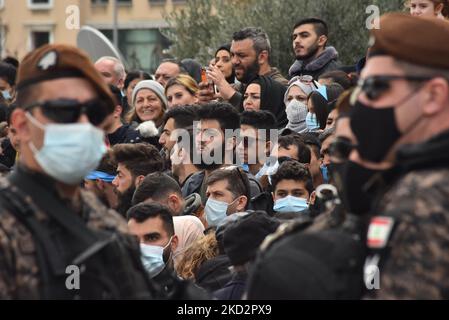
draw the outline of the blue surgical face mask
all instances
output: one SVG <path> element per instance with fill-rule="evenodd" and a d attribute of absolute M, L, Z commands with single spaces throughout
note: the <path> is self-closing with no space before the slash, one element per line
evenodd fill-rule
<path fill-rule="evenodd" d="M 306 124 L 308 129 L 311 130 L 316 130 L 320 128 L 320 126 L 317 119 L 316 114 L 309 112 L 308 111 L 306 118 Z"/>
<path fill-rule="evenodd" d="M 89 123 L 57 124 L 50 124 L 44 125 L 39 122 L 30 114 L 26 113 L 27 118 L 36 126 L 40 128 L 45 132 L 43 146 L 38 150 L 31 141 L 29 145 L 38 163 L 47 174 L 56 180 L 69 185 L 76 185 L 83 181 L 85 176 L 97 167 L 107 149 L 104 140 L 104 133 Z"/>
<path fill-rule="evenodd" d="M 163 258 L 164 250 L 171 244 L 172 236 L 168 243 L 165 247 L 149 245 L 142 243 L 140 244 L 141 254 L 141 260 L 144 267 L 149 274 L 152 279 L 162 272 L 166 265 Z"/>
<path fill-rule="evenodd" d="M 1 91 L 2 95 L 5 100 L 11 100 L 12 97 L 9 91 L 8 90 L 5 90 Z"/>
<path fill-rule="evenodd" d="M 241 167 L 242 168 L 244 172 L 248 173 L 249 171 L 249 165 L 247 164 L 242 164 Z"/>
<path fill-rule="evenodd" d="M 234 203 L 235 199 L 230 205 L 225 202 L 220 201 L 209 198 L 206 203 L 205 209 L 206 217 L 207 222 L 209 226 L 218 226 L 220 222 L 221 222 L 227 217 L 227 213 L 228 207 Z"/>
<path fill-rule="evenodd" d="M 276 200 L 274 205 L 273 210 L 280 213 L 301 212 L 308 208 L 308 204 L 306 199 L 290 196 Z"/>
<path fill-rule="evenodd" d="M 323 178 L 323 179 L 325 183 L 329 183 L 329 178 L 328 167 L 324 165 L 321 165 L 320 168 Z"/>

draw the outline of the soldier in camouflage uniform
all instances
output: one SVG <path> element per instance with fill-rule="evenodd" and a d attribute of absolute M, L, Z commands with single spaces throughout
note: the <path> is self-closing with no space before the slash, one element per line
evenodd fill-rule
<path fill-rule="evenodd" d="M 97 166 L 106 149 L 103 130 L 107 128 L 115 105 L 109 89 L 86 55 L 76 48 L 63 45 L 46 45 L 26 56 L 19 69 L 17 101 L 18 107 L 12 115 L 12 124 L 21 138 L 21 153 L 19 162 L 11 176 L 0 180 L 0 299 L 81 298 L 76 292 L 64 292 L 64 278 L 51 288 L 45 287 L 47 279 L 40 261 L 49 261 L 57 257 L 66 257 L 65 262 L 78 261 L 68 248 L 79 248 L 73 241 L 71 228 L 64 229 L 64 221 L 60 222 L 51 212 L 55 204 L 68 210 L 57 211 L 61 217 L 70 218 L 77 225 L 82 226 L 80 236 L 113 235 L 99 246 L 104 249 L 111 243 L 129 244 L 124 251 L 116 254 L 112 265 L 121 272 L 141 276 L 137 282 L 144 283 L 147 278 L 141 263 L 138 245 L 128 234 L 126 222 L 116 213 L 103 206 L 95 196 L 79 187 L 85 176 Z M 129 286 L 127 293 L 116 291 L 113 296 L 89 292 L 89 298 L 144 298 L 146 294 L 133 294 L 141 288 Z M 39 241 L 47 236 L 51 240 L 44 246 Z M 53 252 L 44 252 L 48 245 L 57 249 Z M 48 194 L 48 203 L 42 203 L 43 194 Z M 94 279 L 103 276 L 102 271 L 97 270 Z M 81 289 L 90 283 L 80 281 Z M 105 252 L 97 247 L 93 252 Z M 112 274 L 105 269 L 103 274 Z M 35 232 L 40 228 L 46 232 Z"/>
<path fill-rule="evenodd" d="M 367 285 L 373 284 L 376 271 L 373 267 L 378 267 L 379 287 L 372 287 L 369 298 L 388 299 L 449 299 L 449 153 L 449 31 L 449 23 L 435 19 L 422 19 L 400 14 L 388 14 L 380 19 L 381 29 L 372 31 L 373 45 L 366 66 L 361 75 L 360 93 L 351 116 L 351 126 L 358 143 L 357 148 L 350 154 L 350 159 L 369 169 L 381 168 L 390 163 L 394 166 L 375 180 L 374 187 L 381 191 L 378 200 L 372 209 L 372 217 L 367 234 L 368 255 L 365 272 Z"/>

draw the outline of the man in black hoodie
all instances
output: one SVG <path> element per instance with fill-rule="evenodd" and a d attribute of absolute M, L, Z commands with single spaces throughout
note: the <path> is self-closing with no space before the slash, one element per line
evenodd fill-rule
<path fill-rule="evenodd" d="M 293 29 L 292 38 L 293 49 L 295 54 L 296 60 L 290 68 L 289 73 L 290 77 L 306 75 L 310 75 L 316 80 L 324 73 L 338 69 L 341 64 L 337 61 L 338 57 L 338 53 L 334 47 L 326 47 L 328 39 L 328 27 L 325 21 L 315 18 L 308 18 L 300 21 L 296 23 Z"/>

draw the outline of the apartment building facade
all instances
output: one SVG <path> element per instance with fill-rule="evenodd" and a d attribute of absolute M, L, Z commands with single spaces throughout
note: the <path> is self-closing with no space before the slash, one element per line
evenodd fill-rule
<path fill-rule="evenodd" d="M 112 41 L 114 13 L 114 0 L 0 0 L 0 48 L 2 57 L 11 56 L 21 59 L 30 51 L 46 43 L 65 43 L 75 45 L 80 26 L 88 25 L 98 29 L 106 35 Z M 119 48 L 131 68 L 141 68 L 148 71 L 153 72 L 163 57 L 163 52 L 169 45 L 168 39 L 161 34 L 160 29 L 168 27 L 162 15 L 181 8 L 186 1 L 172 0 L 117 0 L 118 41 Z"/>

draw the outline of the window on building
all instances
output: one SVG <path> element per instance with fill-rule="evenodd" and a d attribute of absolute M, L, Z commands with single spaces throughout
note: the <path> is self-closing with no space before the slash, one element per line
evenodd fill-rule
<path fill-rule="evenodd" d="M 50 9 L 54 6 L 53 5 L 54 0 L 28 0 L 28 7 L 33 10 L 43 10 Z"/>
<path fill-rule="evenodd" d="M 0 10 L 3 9 L 4 5 L 4 0 L 0 0 Z"/>
<path fill-rule="evenodd" d="M 166 2 L 166 0 L 149 0 L 149 3 L 152 5 L 164 5 Z"/>
<path fill-rule="evenodd" d="M 91 0 L 91 5 L 94 6 L 103 6 L 107 5 L 109 0 Z"/>
<path fill-rule="evenodd" d="M 118 37 L 119 35 L 119 49 L 128 63 L 130 69 L 141 69 L 151 73 L 154 73 L 159 64 L 162 59 L 166 58 L 163 53 L 164 50 L 168 48 L 170 44 L 168 39 L 157 29 L 134 29 L 132 30 L 119 30 Z M 112 41 L 112 30 L 100 30 L 108 39 Z"/>
<path fill-rule="evenodd" d="M 32 50 L 33 50 L 51 42 L 51 35 L 50 31 L 32 31 L 31 34 L 31 42 Z"/>
<path fill-rule="evenodd" d="M 108 5 L 109 1 L 110 0 L 91 0 L 91 5 L 94 6 L 104 6 Z M 117 0 L 117 4 L 120 6 L 131 6 L 132 4 L 132 0 Z M 115 0 L 111 0 L 113 1 Z"/>

